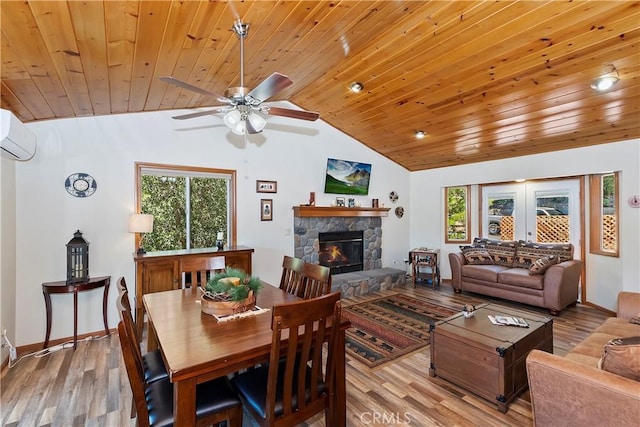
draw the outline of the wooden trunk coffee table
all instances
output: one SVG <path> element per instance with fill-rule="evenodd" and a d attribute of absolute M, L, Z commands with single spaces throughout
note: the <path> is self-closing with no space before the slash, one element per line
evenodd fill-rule
<path fill-rule="evenodd" d="M 430 334 L 430 349 L 431 355 L 430 376 L 443 378 L 496 404 L 499 411 L 506 412 L 508 404 L 528 387 L 525 363 L 526 356 L 533 348 L 553 353 L 553 320 L 549 317 L 506 307 L 491 303 L 478 306 L 473 317 L 466 319 L 461 312 L 433 325 Z M 487 315 L 515 316 L 523 318 L 529 323 L 529 328 L 493 325 Z"/>

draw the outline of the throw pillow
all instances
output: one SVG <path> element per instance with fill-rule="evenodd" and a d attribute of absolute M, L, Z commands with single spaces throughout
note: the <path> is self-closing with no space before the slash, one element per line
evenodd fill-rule
<path fill-rule="evenodd" d="M 509 267 L 513 267 L 515 255 L 516 255 L 516 249 L 517 241 L 507 241 L 485 238 L 478 238 L 476 237 L 473 242 L 474 247 L 475 246 L 481 245 L 485 247 L 493 259 L 493 264 Z"/>
<path fill-rule="evenodd" d="M 604 354 L 598 363 L 598 367 L 603 370 L 622 376 L 638 381 L 640 381 L 640 336 L 625 338 L 619 338 L 611 340 L 604 346 Z"/>
<path fill-rule="evenodd" d="M 573 245 L 569 243 L 559 243 L 561 244 L 545 243 L 527 242 L 523 240 L 519 240 L 517 243 L 517 254 L 516 252 L 513 267 L 528 268 L 538 259 L 544 256 L 556 255 L 559 258 L 559 262 L 567 261 L 573 259 Z"/>
<path fill-rule="evenodd" d="M 492 258 L 486 248 L 479 246 L 460 246 L 460 248 L 467 264 L 474 265 L 493 265 L 494 263 Z"/>
<path fill-rule="evenodd" d="M 558 257 L 554 255 L 548 255 L 550 256 L 545 256 L 538 259 L 529 267 L 529 275 L 540 275 L 544 274 L 547 269 L 551 266 L 560 262 Z"/>

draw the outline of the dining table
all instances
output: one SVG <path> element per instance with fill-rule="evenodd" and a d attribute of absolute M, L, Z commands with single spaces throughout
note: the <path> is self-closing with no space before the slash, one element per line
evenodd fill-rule
<path fill-rule="evenodd" d="M 203 292 L 196 287 L 145 294 L 143 300 L 149 326 L 147 350 L 160 349 L 174 392 L 173 398 L 175 426 L 192 426 L 196 424 L 196 388 L 197 384 L 269 362 L 272 340 L 272 306 L 296 302 L 299 298 L 265 282 L 256 299 L 256 306 L 267 310 L 255 315 L 221 321 L 212 315 L 202 312 L 200 301 Z M 335 371 L 334 390 L 330 390 L 331 408 L 327 425 L 344 427 L 346 423 L 346 406 L 345 351 L 337 351 L 338 357 Z M 342 316 L 338 344 L 339 349 L 345 349 L 345 332 L 350 326 L 350 321 Z"/>

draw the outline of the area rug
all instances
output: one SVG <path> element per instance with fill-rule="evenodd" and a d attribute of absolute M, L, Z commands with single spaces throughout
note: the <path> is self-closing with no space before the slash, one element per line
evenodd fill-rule
<path fill-rule="evenodd" d="M 348 355 L 371 368 L 375 367 L 429 344 L 430 336 L 430 324 L 446 318 L 456 313 L 454 310 L 400 294 L 393 295 L 343 308 L 343 315 L 350 319 L 352 326 L 346 332 L 346 350 Z"/>

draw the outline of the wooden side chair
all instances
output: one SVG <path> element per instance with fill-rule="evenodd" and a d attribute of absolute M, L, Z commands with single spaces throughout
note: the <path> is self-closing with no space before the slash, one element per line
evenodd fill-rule
<path fill-rule="evenodd" d="M 302 275 L 304 262 L 300 259 L 288 256 L 283 256 L 282 273 L 279 288 L 286 292 L 296 296 L 301 285 Z"/>
<path fill-rule="evenodd" d="M 194 285 L 197 286 L 204 287 L 211 275 L 224 270 L 226 268 L 224 255 L 219 257 L 201 258 L 192 258 L 194 259 L 185 258 L 180 261 L 181 265 L 180 270 L 182 278 L 182 285 L 184 289 Z"/>
<path fill-rule="evenodd" d="M 272 339 L 270 360 L 269 364 L 238 374 L 231 379 L 232 386 L 238 391 L 245 408 L 261 426 L 296 426 L 324 409 L 326 422 L 330 424 L 330 416 L 334 408 L 330 401 L 334 389 L 337 348 L 341 310 L 340 293 L 336 292 L 312 299 L 274 306 L 272 312 Z M 323 358 L 323 345 L 328 342 L 327 358 Z"/>
<path fill-rule="evenodd" d="M 330 273 L 330 268 L 322 265 L 309 263 L 304 263 L 303 267 L 302 276 L 303 276 L 302 285 L 298 290 L 298 296 L 304 299 L 310 299 L 329 294 L 331 291 L 332 277 Z"/>
<path fill-rule="evenodd" d="M 118 325 L 119 337 L 126 369 L 132 389 L 137 415 L 137 425 L 142 427 L 155 426 L 174 426 L 173 407 L 173 385 L 168 378 L 145 384 L 142 373 L 142 368 L 135 354 L 138 350 L 124 322 L 120 321 Z M 240 400 L 230 386 L 226 376 L 197 385 L 196 400 L 197 426 L 207 426 L 226 421 L 229 427 L 242 427 L 242 408 Z"/>
<path fill-rule="evenodd" d="M 140 346 L 141 339 L 138 335 L 134 320 L 132 314 L 130 302 L 124 277 L 121 277 L 118 281 L 119 294 L 117 298 L 117 305 L 121 321 L 123 321 L 133 340 L 137 348 L 137 352 L 133 355 L 137 357 L 137 362 L 142 366 L 144 379 L 145 383 L 149 383 L 169 377 L 161 353 L 158 349 L 142 354 Z"/>

